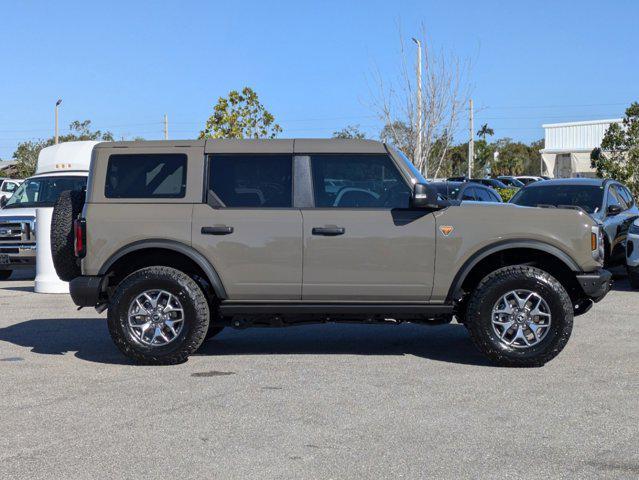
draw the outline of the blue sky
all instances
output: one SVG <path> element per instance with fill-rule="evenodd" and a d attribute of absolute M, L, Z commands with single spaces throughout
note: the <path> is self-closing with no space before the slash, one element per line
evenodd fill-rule
<path fill-rule="evenodd" d="M 61 118 L 62 132 L 72 120 L 91 119 L 96 128 L 111 130 L 118 137 L 162 138 L 162 115 L 168 112 L 171 138 L 195 138 L 219 96 L 249 84 L 283 127 L 285 137 L 325 137 L 348 124 L 357 124 L 373 137 L 381 127 L 371 107 L 372 75 L 377 68 L 386 79 L 396 79 L 400 62 L 398 23 L 407 40 L 424 25 L 433 46 L 473 60 L 470 81 L 477 112 L 476 124 L 487 122 L 495 129 L 496 137 L 510 137 L 527 141 L 543 137 L 542 123 L 622 116 L 625 105 L 639 99 L 636 25 L 639 3 L 633 0 L 599 1 L 376 1 L 227 1 L 105 2 L 31 1 L 17 2 L 3 1 L 0 23 L 0 158 L 9 159 L 19 140 L 52 136 L 54 100 L 62 96 Z"/>

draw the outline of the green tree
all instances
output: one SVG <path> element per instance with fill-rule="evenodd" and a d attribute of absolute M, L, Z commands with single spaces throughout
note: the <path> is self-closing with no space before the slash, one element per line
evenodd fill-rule
<path fill-rule="evenodd" d="M 365 139 L 367 135 L 359 130 L 359 125 L 348 125 L 340 130 L 333 132 L 332 138 L 349 139 Z"/>
<path fill-rule="evenodd" d="M 274 116 L 261 104 L 255 91 L 248 87 L 244 87 L 241 92 L 234 90 L 228 93 L 228 98 L 220 97 L 214 107 L 214 111 L 207 121 L 204 129 L 200 133 L 199 138 L 274 138 L 283 130 L 275 121 Z"/>
<path fill-rule="evenodd" d="M 639 195 L 639 103 L 633 102 L 625 112 L 625 116 L 620 124 L 614 123 L 609 126 L 603 137 L 600 148 L 595 148 L 591 154 L 591 167 L 596 168 L 598 176 L 605 178 L 610 178 L 624 183 L 630 188 L 635 196 Z"/>
<path fill-rule="evenodd" d="M 502 138 L 493 143 L 494 149 L 499 153 L 497 161 L 492 164 L 492 175 L 520 175 L 525 174 L 538 175 L 540 170 L 540 154 L 539 150 L 543 148 L 543 140 L 533 142 L 529 145 L 521 142 L 516 142 L 509 138 Z"/>
<path fill-rule="evenodd" d="M 30 140 L 19 143 L 13 155 L 14 160 L 16 160 L 15 169 L 18 178 L 24 178 L 33 175 L 36 169 L 38 156 L 41 149 L 54 144 L 54 137 L 48 139 Z M 113 141 L 113 136 L 111 132 L 98 130 L 91 130 L 91 120 L 78 121 L 76 120 L 69 125 L 69 133 L 64 135 L 59 136 L 59 143 L 74 141 L 92 140 Z"/>
<path fill-rule="evenodd" d="M 486 140 L 486 136 L 493 136 L 494 134 L 494 130 L 487 125 L 489 124 L 483 124 L 477 134 L 480 137 L 485 141 Z"/>
<path fill-rule="evenodd" d="M 402 121 L 393 121 L 395 122 L 385 124 L 380 133 L 380 140 L 386 143 L 394 145 L 398 149 L 402 151 L 408 158 L 413 159 L 415 152 L 415 137 L 413 127 Z"/>

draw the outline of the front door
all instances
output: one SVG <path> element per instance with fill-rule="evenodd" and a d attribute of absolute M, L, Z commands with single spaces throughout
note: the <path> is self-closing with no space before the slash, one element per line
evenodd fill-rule
<path fill-rule="evenodd" d="M 424 210 L 409 209 L 411 187 L 387 154 L 364 155 L 350 154 L 318 154 L 310 156 L 315 208 L 302 209 L 304 242 L 304 258 L 302 299 L 310 301 L 336 301 L 343 300 L 367 302 L 410 302 L 427 301 L 431 296 L 435 254 L 435 220 L 433 214 Z"/>
<path fill-rule="evenodd" d="M 218 272 L 230 300 L 300 300 L 302 276 L 302 217 L 299 209 L 293 208 L 292 179 L 292 150 L 291 153 L 257 154 L 252 153 L 240 154 L 213 153 L 208 158 L 208 170 L 207 203 L 194 205 L 192 238 L 194 247 L 206 256 Z"/>

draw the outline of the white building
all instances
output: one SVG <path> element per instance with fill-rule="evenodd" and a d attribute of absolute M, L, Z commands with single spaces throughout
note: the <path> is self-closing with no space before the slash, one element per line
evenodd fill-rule
<path fill-rule="evenodd" d="M 541 150 L 543 174 L 552 177 L 560 178 L 573 177 L 595 177 L 595 171 L 591 166 L 590 155 L 593 149 L 599 147 L 606 131 L 610 124 L 621 122 L 621 118 L 589 121 L 549 124 L 542 125 L 545 131 L 545 148 Z"/>

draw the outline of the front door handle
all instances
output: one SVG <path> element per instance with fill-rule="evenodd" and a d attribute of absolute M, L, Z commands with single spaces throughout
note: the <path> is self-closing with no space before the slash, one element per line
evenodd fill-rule
<path fill-rule="evenodd" d="M 227 235 L 233 233 L 234 227 L 222 225 L 224 226 L 204 227 L 201 228 L 201 235 Z"/>
<path fill-rule="evenodd" d="M 337 236 L 345 234 L 345 229 L 342 227 L 329 226 L 331 227 L 316 227 L 312 228 L 312 235 L 333 236 Z"/>

